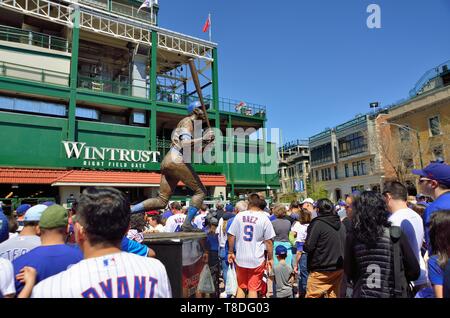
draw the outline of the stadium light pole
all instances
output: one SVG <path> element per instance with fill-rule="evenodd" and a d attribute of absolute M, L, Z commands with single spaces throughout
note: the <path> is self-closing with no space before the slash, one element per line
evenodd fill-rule
<path fill-rule="evenodd" d="M 408 126 L 394 123 L 384 122 L 383 121 L 382 125 L 391 125 L 396 126 L 403 129 L 414 132 L 416 135 L 417 142 L 418 146 L 419 156 L 420 161 L 421 169 L 423 169 L 423 163 L 421 147 L 419 133 L 419 131 Z"/>

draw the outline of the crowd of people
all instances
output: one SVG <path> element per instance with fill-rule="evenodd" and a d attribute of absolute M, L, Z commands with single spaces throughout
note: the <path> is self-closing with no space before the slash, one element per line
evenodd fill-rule
<path fill-rule="evenodd" d="M 382 194 L 375 191 L 356 191 L 346 196 L 344 200 L 334 203 L 325 198 L 316 200 L 308 198 L 299 202 L 293 201 L 288 208 L 280 204 L 276 204 L 267 209 L 264 199 L 252 194 L 246 202 L 238 202 L 233 216 L 220 219 L 218 228 L 223 277 L 226 285 L 229 264 L 233 264 L 236 272 L 238 287 L 237 297 L 267 297 L 271 293 L 271 297 L 284 298 L 340 298 L 344 297 L 367 298 L 436 298 L 449 297 L 450 270 L 448 260 L 450 253 L 450 165 L 436 161 L 423 169 L 413 171 L 419 178 L 419 195 L 415 188 L 396 181 L 385 182 Z M 266 271 L 269 277 L 266 285 Z"/>
<path fill-rule="evenodd" d="M 311 198 L 292 202 L 288 207 L 282 204 L 268 206 L 265 198 L 257 194 L 249 194 L 245 200 L 224 204 L 218 202 L 213 209 L 203 204 L 191 224 L 206 233 L 203 261 L 208 265 L 215 284 L 211 297 L 236 298 L 272 297 L 277 298 L 409 298 L 436 298 L 449 297 L 450 213 L 450 166 L 444 163 L 432 163 L 423 169 L 413 171 L 419 178 L 419 195 L 414 187 L 394 181 L 384 183 L 381 194 L 375 191 L 356 191 L 345 196 L 344 200 L 333 202 L 326 198 L 315 200 Z M 120 191 L 110 188 L 87 188 L 70 210 L 52 202 L 32 206 L 25 204 L 19 206 L 11 216 L 7 217 L 0 210 L 0 296 L 24 298 L 32 297 L 139 298 L 172 297 L 171 288 L 166 270 L 153 250 L 144 243 L 145 233 L 180 232 L 188 210 L 178 202 L 170 203 L 167 210 L 130 214 L 131 205 Z M 236 290 L 230 294 L 228 287 L 237 284 Z"/>

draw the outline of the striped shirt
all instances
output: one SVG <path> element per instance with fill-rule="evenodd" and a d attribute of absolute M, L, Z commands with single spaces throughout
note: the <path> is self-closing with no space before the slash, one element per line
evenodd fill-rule
<path fill-rule="evenodd" d="M 193 222 L 198 229 L 202 229 L 203 230 L 205 226 L 205 219 L 207 215 L 207 214 L 206 210 L 205 212 L 199 214 L 195 217 Z"/>
<path fill-rule="evenodd" d="M 34 287 L 31 297 L 34 298 L 172 298 L 171 289 L 166 270 L 163 264 L 158 260 L 140 256 L 124 252 L 117 253 L 84 260 L 74 265 L 67 270 L 46 279 L 41 282 Z"/>
<path fill-rule="evenodd" d="M 177 214 L 170 216 L 167 220 L 164 228 L 164 232 L 180 232 L 181 230 L 181 225 L 183 224 L 186 217 L 186 215 L 184 214 Z"/>
<path fill-rule="evenodd" d="M 257 268 L 264 262 L 265 240 L 269 240 L 275 238 L 275 232 L 272 224 L 265 214 L 258 211 L 245 211 L 237 214 L 233 222 L 228 231 L 228 234 L 235 236 L 236 260 L 237 265 L 244 268 Z"/>

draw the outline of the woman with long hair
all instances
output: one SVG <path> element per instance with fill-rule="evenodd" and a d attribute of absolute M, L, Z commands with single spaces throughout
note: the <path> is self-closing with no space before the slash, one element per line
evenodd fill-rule
<path fill-rule="evenodd" d="M 432 254 L 428 260 L 428 275 L 433 288 L 435 298 L 443 298 L 444 272 L 446 265 L 447 265 L 450 253 L 450 210 L 445 210 L 441 211 L 438 211 L 432 214 L 430 221 L 430 241 Z"/>
<path fill-rule="evenodd" d="M 286 263 L 291 266 L 292 262 L 292 247 L 289 241 L 289 236 L 291 228 L 291 222 L 285 218 L 287 213 L 285 206 L 281 204 L 277 204 L 272 208 L 273 213 L 277 218 L 271 222 L 274 229 L 276 235 L 274 238 L 273 252 L 274 266 L 278 265 L 278 260 L 275 254 L 276 248 L 281 245 L 285 247 L 287 251 Z M 276 298 L 276 289 L 275 282 L 273 282 L 273 293 Z"/>
<path fill-rule="evenodd" d="M 307 229 L 311 221 L 311 213 L 305 209 L 301 209 L 299 221 L 296 221 L 292 227 L 291 231 L 294 232 L 296 247 L 296 257 L 294 269 L 295 272 L 298 273 L 298 282 L 299 298 L 304 298 L 306 295 L 306 289 L 308 276 L 307 263 L 307 254 L 303 251 L 303 247 L 306 240 L 307 233 Z"/>
<path fill-rule="evenodd" d="M 405 236 L 399 227 L 393 227 L 388 220 L 387 206 L 381 194 L 373 191 L 365 191 L 353 202 L 352 231 L 348 232 L 345 256 L 345 272 L 347 276 L 353 283 L 353 298 L 401 298 L 412 296 L 409 290 L 409 282 L 416 280 L 420 274 L 419 264 Z"/>

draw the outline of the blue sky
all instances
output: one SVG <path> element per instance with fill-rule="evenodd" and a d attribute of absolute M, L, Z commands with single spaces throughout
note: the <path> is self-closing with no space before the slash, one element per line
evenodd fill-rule
<path fill-rule="evenodd" d="M 268 110 L 268 127 L 282 128 L 283 143 L 298 138 L 307 138 L 322 131 L 325 127 L 332 127 L 351 119 L 357 114 L 369 112 L 369 102 L 379 101 L 381 106 L 390 104 L 408 96 L 408 92 L 428 69 L 450 59 L 450 0 L 276 0 L 160 0 L 159 25 L 164 28 L 206 39 L 209 35 L 201 31 L 209 11 L 212 15 L 212 40 L 219 44 L 219 90 L 220 96 L 266 105 Z M 369 14 L 365 11 L 371 2 L 381 6 L 381 29 L 369 29 L 365 23 Z"/>

